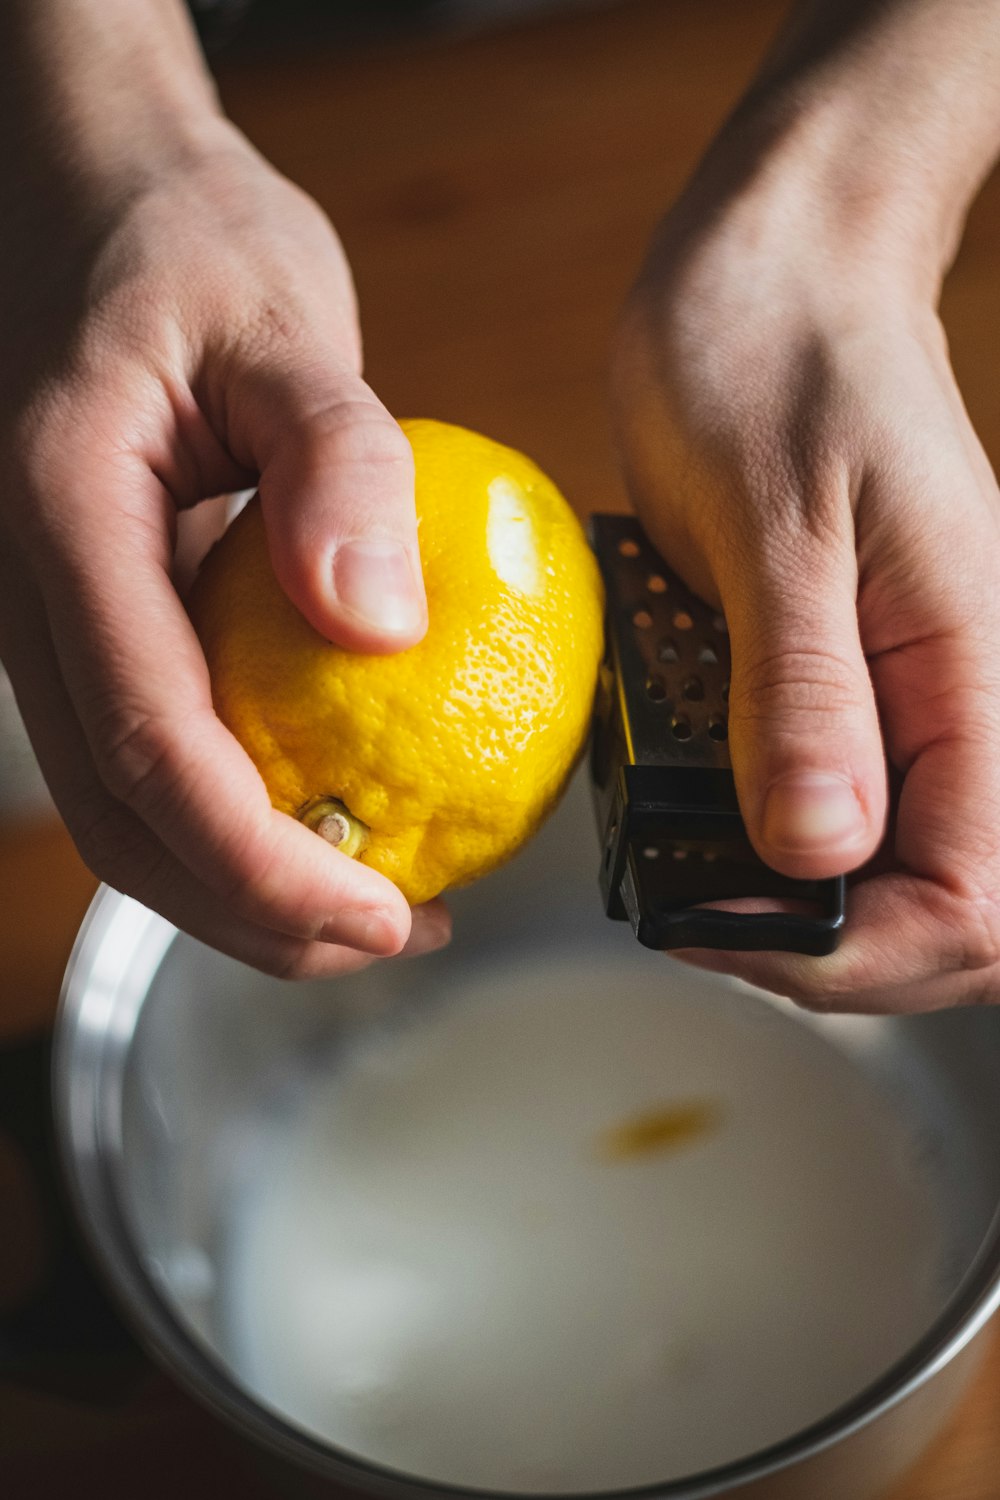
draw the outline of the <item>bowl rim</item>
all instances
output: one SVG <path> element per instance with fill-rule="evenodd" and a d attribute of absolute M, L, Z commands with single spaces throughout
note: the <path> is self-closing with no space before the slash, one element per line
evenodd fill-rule
<path fill-rule="evenodd" d="M 52 1057 L 52 1094 L 57 1154 L 64 1183 L 89 1251 L 119 1310 L 147 1354 L 206 1406 L 273 1454 L 330 1479 L 380 1495 L 505 1500 L 703 1500 L 769 1477 L 815 1456 L 871 1424 L 920 1390 L 971 1342 L 1000 1306 L 1000 1203 L 962 1279 L 925 1334 L 881 1375 L 825 1417 L 737 1460 L 685 1476 L 626 1488 L 568 1491 L 510 1491 L 436 1481 L 382 1465 L 316 1437 L 253 1396 L 233 1377 L 225 1363 L 185 1327 L 144 1265 L 130 1229 L 120 1190 L 122 1069 L 146 995 L 179 930 L 166 919 L 105 885 L 91 901 L 68 961 L 57 1014 Z M 119 1012 L 127 1006 L 126 1027 Z"/>

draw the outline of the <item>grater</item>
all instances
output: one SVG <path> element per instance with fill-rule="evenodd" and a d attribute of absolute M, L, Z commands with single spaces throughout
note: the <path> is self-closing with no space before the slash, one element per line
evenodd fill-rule
<path fill-rule="evenodd" d="M 593 515 L 590 536 L 603 575 L 607 598 L 605 654 L 600 673 L 590 756 L 591 781 L 602 846 L 600 884 L 608 916 L 629 920 L 641 944 L 660 950 L 684 947 L 790 951 L 820 956 L 835 950 L 844 921 L 845 877 L 808 881 L 783 876 L 764 863 L 751 846 L 739 809 L 728 747 L 729 640 L 724 617 L 697 597 L 667 567 L 631 515 Z M 773 909 L 744 913 L 707 908 L 705 902 L 747 897 L 794 904 L 794 910 Z"/>

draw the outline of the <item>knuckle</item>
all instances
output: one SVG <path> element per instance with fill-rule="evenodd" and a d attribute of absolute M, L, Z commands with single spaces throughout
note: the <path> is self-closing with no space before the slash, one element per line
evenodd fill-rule
<path fill-rule="evenodd" d="M 361 971 L 371 966 L 376 960 L 369 955 L 330 949 L 329 945 L 312 943 L 303 946 L 301 952 L 292 957 L 277 977 L 294 982 L 322 978 L 340 977 Z"/>
<path fill-rule="evenodd" d="M 229 861 L 223 877 L 221 894 L 224 901 L 237 916 L 243 920 L 278 932 L 292 930 L 304 937 L 311 936 L 310 924 L 291 910 L 286 892 L 260 868 L 248 866 L 241 855 Z"/>
<path fill-rule="evenodd" d="M 317 977 L 323 970 L 313 950 L 313 945 L 307 942 L 301 942 L 290 949 L 286 949 L 281 955 L 275 955 L 269 972 L 277 979 L 294 983 Z"/>
<path fill-rule="evenodd" d="M 984 896 L 964 902 L 965 919 L 960 932 L 960 966 L 966 973 L 978 973 L 1000 965 L 1000 911 L 994 898 Z"/>
<path fill-rule="evenodd" d="M 305 322 L 302 310 L 291 302 L 275 297 L 264 297 L 255 303 L 247 322 L 247 334 L 252 347 L 266 351 L 272 351 L 296 345 L 301 339 Z"/>
<path fill-rule="evenodd" d="M 963 994 L 960 1004 L 970 1007 L 995 1007 L 1000 1004 L 1000 983 L 995 978 L 991 981 L 983 981 L 975 985 Z"/>
<path fill-rule="evenodd" d="M 411 472 L 413 468 L 413 454 L 405 433 L 376 401 L 359 396 L 339 400 L 316 412 L 314 419 L 330 448 L 332 461 L 348 465 L 392 465 Z"/>
<path fill-rule="evenodd" d="M 155 842 L 144 827 L 136 822 L 125 810 L 111 803 L 77 809 L 70 828 L 75 845 L 88 868 L 97 878 L 140 899 L 155 885 L 167 857 L 166 850 Z"/>
<path fill-rule="evenodd" d="M 837 987 L 820 993 L 814 989 L 804 990 L 799 996 L 793 997 L 800 1008 L 816 1016 L 832 1016 L 862 1013 L 875 1013 L 884 1008 L 878 1001 L 876 992 Z"/>
<path fill-rule="evenodd" d="M 936 936 L 937 970 L 943 974 L 982 974 L 1000 964 L 1000 904 L 995 893 L 985 888 L 981 865 L 965 877 L 953 870 L 947 888 L 940 886 L 925 894 L 925 905 L 931 930 Z"/>
<path fill-rule="evenodd" d="M 815 958 L 796 964 L 781 986 L 781 993 L 801 1008 L 816 1015 L 834 1014 L 875 1008 L 874 996 L 884 985 L 884 976 L 879 967 L 879 957 L 863 949 L 852 953 L 841 951 L 824 958 Z M 869 997 L 872 1003 L 866 1004 L 865 997 Z"/>
<path fill-rule="evenodd" d="M 740 664 L 733 677 L 730 700 L 730 715 L 744 721 L 787 719 L 793 723 L 802 715 L 838 718 L 857 710 L 860 693 L 856 670 L 844 660 L 823 649 L 800 646 L 789 646 Z"/>
<path fill-rule="evenodd" d="M 177 785 L 180 758 L 178 748 L 183 727 L 142 711 L 135 713 L 116 705 L 100 725 L 95 737 L 94 758 L 101 781 L 111 794 L 137 811 L 156 812 Z"/>
<path fill-rule="evenodd" d="M 288 853 L 254 827 L 247 830 L 238 847 L 227 852 L 220 876 L 222 898 L 233 911 L 244 920 L 277 932 L 293 933 L 297 939 L 311 939 L 317 936 L 323 922 L 320 912 L 308 910 L 308 901 L 320 902 L 320 894 L 310 886 L 308 899 L 302 895 L 302 882 L 294 880 Z"/>
<path fill-rule="evenodd" d="M 848 1008 L 848 998 L 851 992 L 844 984 L 843 979 L 826 978 L 815 975 L 794 978 L 782 986 L 782 992 L 800 1008 L 817 1015 L 832 1013 Z"/>
<path fill-rule="evenodd" d="M 414 491 L 414 453 L 404 432 L 374 399 L 361 395 L 344 397 L 335 396 L 325 403 L 313 400 L 295 408 L 290 420 L 297 439 L 287 461 L 293 465 L 296 485 L 306 493 L 327 491 L 333 478 L 337 479 L 339 526 L 345 531 L 368 532 L 386 500 L 393 499 L 393 509 Z"/>
<path fill-rule="evenodd" d="M 246 836 L 239 847 L 230 852 L 223 869 L 221 894 L 225 902 L 240 916 L 267 926 L 272 924 L 276 914 L 276 904 L 281 898 L 281 888 L 269 873 L 273 863 L 270 853 L 254 837 Z"/>
<path fill-rule="evenodd" d="M 320 371 L 329 367 L 331 354 L 340 349 L 347 359 L 347 367 L 354 369 L 360 366 L 359 338 L 352 318 L 353 304 L 338 309 L 338 338 L 332 347 L 317 346 L 313 333 L 316 316 L 314 286 L 293 275 L 278 288 L 270 284 L 249 299 L 247 307 L 237 314 L 235 338 L 230 334 L 235 352 L 256 362 L 265 356 L 276 369 L 294 369 L 306 362 Z M 214 288 L 216 301 L 231 307 L 231 287 L 221 285 Z M 257 269 L 251 271 L 251 280 L 259 280 Z"/>

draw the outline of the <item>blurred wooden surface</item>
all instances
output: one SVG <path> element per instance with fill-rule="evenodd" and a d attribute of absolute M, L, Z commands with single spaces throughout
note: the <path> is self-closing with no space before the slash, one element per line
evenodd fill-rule
<path fill-rule="evenodd" d="M 605 411 L 605 354 L 613 318 L 655 221 L 681 184 L 754 65 L 783 8 L 769 0 L 637 0 L 607 10 L 572 14 L 494 34 L 221 68 L 222 93 L 233 116 L 269 158 L 318 198 L 339 227 L 356 272 L 367 344 L 369 380 L 397 415 L 431 415 L 469 424 L 529 451 L 554 475 L 581 510 L 622 504 Z M 150 1374 L 117 1403 L 97 1407 L 0 1386 L 0 1491 L 14 1500 L 36 1494 L 60 1500 L 99 1485 L 107 1498 L 262 1496 L 261 1482 L 240 1464 L 218 1426 L 161 1379 Z M 60 971 L 93 884 L 58 826 L 44 820 L 0 833 L 0 1038 L 45 1026 L 54 1008 Z M 995 463 L 1000 452 L 1000 413 L 992 367 L 1000 310 L 1000 179 L 993 178 L 977 203 L 945 300 L 945 317 L 968 406 Z M 997 1500 L 1000 1495 L 1000 1346 L 995 1339 L 983 1370 L 950 1429 L 890 1500 Z M 0 1151 L 0 1225 L 11 1226 L 18 1211 L 19 1173 Z"/>
<path fill-rule="evenodd" d="M 264 153 L 322 203 L 344 240 L 358 284 L 370 382 L 395 414 L 434 416 L 478 427 L 533 454 L 584 512 L 622 500 L 605 410 L 606 352 L 613 321 L 651 232 L 746 82 L 786 6 L 771 0 L 644 0 L 455 42 L 414 44 L 395 51 L 261 63 L 221 75 L 227 108 Z M 1000 178 L 991 180 L 973 213 L 944 307 L 956 365 L 974 420 L 995 462 L 1000 450 L 1000 410 L 990 367 L 1000 316 Z"/>
<path fill-rule="evenodd" d="M 0 823 L 0 968 L 0 1036 L 21 1035 L 48 1024 L 74 937 L 98 883 L 81 862 L 60 822 L 54 816 L 37 818 L 7 827 Z"/>

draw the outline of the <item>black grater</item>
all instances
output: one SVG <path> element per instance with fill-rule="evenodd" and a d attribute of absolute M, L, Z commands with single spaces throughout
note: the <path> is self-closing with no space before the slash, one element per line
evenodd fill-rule
<path fill-rule="evenodd" d="M 783 876 L 764 863 L 750 844 L 739 809 L 728 747 L 729 640 L 723 616 L 695 596 L 664 563 L 632 516 L 594 515 L 590 534 L 607 591 L 606 643 L 597 696 L 591 752 L 591 776 L 602 847 L 601 886 L 608 916 L 629 919 L 640 942 L 658 950 L 686 947 L 790 951 L 822 956 L 835 950 L 844 921 L 845 877 L 806 882 Z M 707 908 L 703 903 L 745 896 L 795 902 L 795 909 L 740 913 Z"/>

